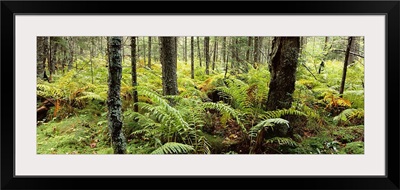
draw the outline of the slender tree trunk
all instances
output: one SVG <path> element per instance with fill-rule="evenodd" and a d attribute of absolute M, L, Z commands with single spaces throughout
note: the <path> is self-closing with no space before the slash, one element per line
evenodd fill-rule
<path fill-rule="evenodd" d="M 259 60 L 260 51 L 259 46 L 260 48 L 259 41 L 259 37 L 254 37 L 254 64 L 259 63 L 260 59 Z"/>
<path fill-rule="evenodd" d="M 92 84 L 94 84 L 94 79 L 93 64 L 92 59 L 94 52 L 93 53 L 94 49 L 94 47 L 95 41 L 94 43 L 94 38 L 91 39 L 90 54 L 90 58 L 91 74 Z"/>
<path fill-rule="evenodd" d="M 222 50 L 223 48 L 222 52 L 223 50 L 223 62 L 225 65 L 226 61 L 226 37 L 223 37 L 223 43 L 222 47 L 223 45 Z"/>
<path fill-rule="evenodd" d="M 136 37 L 131 37 L 131 62 L 132 74 L 131 72 L 132 78 L 133 93 L 134 111 L 137 112 L 139 111 L 138 106 L 138 94 L 137 89 L 136 89 L 138 84 L 137 82 L 136 59 Z"/>
<path fill-rule="evenodd" d="M 205 49 L 206 64 L 206 68 L 205 71 L 206 75 L 209 75 L 209 66 L 210 62 L 209 47 L 209 41 L 210 37 L 206 36 L 208 37 L 205 37 L 205 43 L 204 41 L 205 45 L 204 43 Z"/>
<path fill-rule="evenodd" d="M 253 37 L 248 37 L 248 48 L 246 54 L 246 61 L 249 62 L 250 60 L 250 54 L 252 47 L 252 45 Z"/>
<path fill-rule="evenodd" d="M 166 95 L 177 95 L 178 93 L 177 76 L 176 70 L 177 72 L 177 61 L 176 42 L 176 38 L 174 37 L 160 37 L 161 43 L 160 52 L 160 56 L 162 67 L 162 76 L 163 94 Z"/>
<path fill-rule="evenodd" d="M 192 35 L 191 40 L 191 78 L 194 79 L 194 38 Z"/>
<path fill-rule="evenodd" d="M 216 56 L 217 52 L 216 54 L 217 50 L 217 39 L 215 36 L 214 41 L 215 39 L 214 44 L 213 57 L 212 68 L 213 72 L 215 69 Z"/>
<path fill-rule="evenodd" d="M 187 62 L 187 37 L 184 37 L 184 61 L 186 65 Z"/>
<path fill-rule="evenodd" d="M 151 45 L 152 41 L 151 37 L 148 37 L 148 66 L 151 70 Z"/>
<path fill-rule="evenodd" d="M 141 38 L 143 39 L 143 45 L 142 43 L 143 47 L 143 53 L 144 65 L 146 62 L 146 48 L 145 37 Z"/>
<path fill-rule="evenodd" d="M 351 41 L 353 41 L 353 37 L 349 37 L 348 39 L 348 43 L 346 51 L 344 63 L 342 77 L 340 89 L 339 92 L 341 98 L 343 95 L 344 90 L 345 86 L 345 82 L 346 78 L 347 68 L 349 61 L 351 46 L 353 42 Z"/>
<path fill-rule="evenodd" d="M 122 60 L 121 51 L 122 37 L 110 37 L 109 48 L 110 52 L 110 59 L 108 69 L 109 73 L 108 82 L 108 98 L 107 102 L 108 108 L 108 126 L 110 131 L 113 149 L 115 154 L 124 154 L 126 151 L 126 143 L 125 138 L 123 134 L 122 128 L 123 124 L 122 117 L 122 103 L 120 97 L 120 92 L 122 73 Z"/>
<path fill-rule="evenodd" d="M 198 52 L 199 62 L 200 67 L 202 67 L 202 60 L 201 56 L 200 43 L 200 37 L 197 37 Z"/>

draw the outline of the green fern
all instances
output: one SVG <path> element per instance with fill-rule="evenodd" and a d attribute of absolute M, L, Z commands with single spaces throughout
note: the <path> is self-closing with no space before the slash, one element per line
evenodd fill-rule
<path fill-rule="evenodd" d="M 350 109 L 343 110 L 340 114 L 334 117 L 333 120 L 335 124 L 339 124 L 341 122 L 345 122 L 353 118 L 360 118 L 364 117 L 364 109 L 359 108 L 359 109 L 350 108 Z"/>
<path fill-rule="evenodd" d="M 287 127 L 291 127 L 289 125 L 289 121 L 288 121 L 284 119 L 278 118 L 274 118 L 272 119 L 267 119 L 260 122 L 256 125 L 252 127 L 249 131 L 249 136 L 252 137 L 256 137 L 261 130 L 269 128 L 273 129 L 274 126 L 278 124 L 283 124 L 287 126 Z"/>
<path fill-rule="evenodd" d="M 194 150 L 194 148 L 192 146 L 180 143 L 173 142 L 170 142 L 166 143 L 152 152 L 150 153 L 153 154 L 188 154 L 193 152 Z"/>
<path fill-rule="evenodd" d="M 279 118 L 286 115 L 294 115 L 303 116 L 307 116 L 306 114 L 300 111 L 293 109 L 282 109 L 278 110 L 270 111 L 265 112 L 263 117 L 262 118 L 264 119 Z"/>
<path fill-rule="evenodd" d="M 294 147 L 298 146 L 298 143 L 291 139 L 292 138 L 278 137 L 274 137 L 269 139 L 268 140 L 267 138 L 266 143 L 272 144 L 277 143 L 280 145 L 286 145 Z"/>

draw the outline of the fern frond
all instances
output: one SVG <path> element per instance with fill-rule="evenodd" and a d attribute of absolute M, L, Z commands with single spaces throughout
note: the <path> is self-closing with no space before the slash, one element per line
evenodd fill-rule
<path fill-rule="evenodd" d="M 266 112 L 264 117 L 263 117 L 264 119 L 279 118 L 285 115 L 291 115 L 306 116 L 306 114 L 300 111 L 293 109 L 282 109 L 280 110 L 268 111 Z"/>
<path fill-rule="evenodd" d="M 194 148 L 192 146 L 185 144 L 173 142 L 169 142 L 167 143 L 166 143 L 152 152 L 151 154 L 188 154 L 193 152 L 194 150 Z"/>
<path fill-rule="evenodd" d="M 342 121 L 347 121 L 352 118 L 356 118 L 354 117 L 360 118 L 364 116 L 364 109 L 357 109 L 351 108 L 349 109 L 343 110 L 341 113 L 333 118 L 333 121 L 337 124 Z"/>
<path fill-rule="evenodd" d="M 298 146 L 298 143 L 291 139 L 292 138 L 278 137 L 272 137 L 274 138 L 267 139 L 266 142 L 267 143 L 271 144 L 276 143 L 278 143 L 280 145 L 288 145 L 294 147 Z"/>
<path fill-rule="evenodd" d="M 250 138 L 251 137 L 256 137 L 258 134 L 260 130 L 268 128 L 274 129 L 272 128 L 277 124 L 284 124 L 288 127 L 290 127 L 289 125 L 289 121 L 288 121 L 284 119 L 278 118 L 275 118 L 271 119 L 267 119 L 262 121 L 256 125 L 252 127 L 249 131 Z"/>

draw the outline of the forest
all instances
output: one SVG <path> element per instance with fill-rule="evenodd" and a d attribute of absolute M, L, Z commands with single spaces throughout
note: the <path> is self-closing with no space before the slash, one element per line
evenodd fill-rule
<path fill-rule="evenodd" d="M 37 105 L 37 135 L 36 140 L 37 154 L 364 154 L 364 36 L 38 36 L 37 41 L 37 81 L 36 85 Z"/>

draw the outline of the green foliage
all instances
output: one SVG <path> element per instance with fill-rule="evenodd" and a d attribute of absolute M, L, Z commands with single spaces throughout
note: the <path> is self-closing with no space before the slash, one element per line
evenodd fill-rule
<path fill-rule="evenodd" d="M 347 145 L 338 152 L 341 154 L 364 154 L 364 142 L 352 142 L 347 144 L 345 144 Z"/>
<path fill-rule="evenodd" d="M 167 143 L 166 143 L 152 152 L 151 154 L 186 154 L 191 153 L 195 150 L 194 149 L 192 146 L 184 144 L 173 142 L 169 142 Z"/>
<path fill-rule="evenodd" d="M 295 147 L 299 144 L 298 143 L 290 138 L 278 137 L 274 137 L 272 138 L 268 139 L 267 138 L 266 143 L 272 144 L 275 143 L 278 143 L 280 145 L 286 145 Z"/>
<path fill-rule="evenodd" d="M 262 121 L 256 125 L 252 127 L 249 131 L 249 136 L 252 137 L 256 137 L 258 134 L 260 130 L 271 129 L 273 130 L 274 129 L 273 127 L 278 124 L 283 124 L 287 127 L 289 128 L 289 121 L 279 118 L 274 118 L 272 119 L 267 119 Z"/>
<path fill-rule="evenodd" d="M 347 109 L 343 111 L 338 115 L 333 118 L 334 123 L 337 125 L 346 125 L 344 124 L 349 123 L 351 124 L 351 120 L 356 119 L 357 119 L 356 122 L 357 122 L 362 119 L 362 121 L 363 121 L 364 115 L 364 109 L 356 109 L 350 108 L 352 109 Z M 356 124 L 363 124 L 363 122 L 362 123 L 353 123 Z"/>

